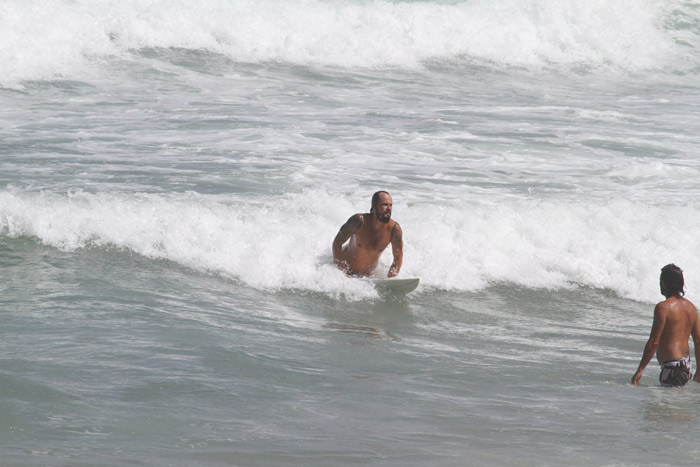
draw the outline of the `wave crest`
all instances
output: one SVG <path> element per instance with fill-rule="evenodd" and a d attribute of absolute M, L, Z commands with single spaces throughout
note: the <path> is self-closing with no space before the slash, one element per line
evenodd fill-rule
<path fill-rule="evenodd" d="M 700 221 L 700 212 L 686 207 L 656 207 L 615 200 L 605 205 L 593 202 L 536 201 L 523 199 L 491 204 L 484 202 L 420 203 L 410 207 L 402 202 L 395 206 L 395 216 L 403 227 L 405 243 L 403 277 L 421 276 L 421 290 L 477 291 L 494 283 L 505 282 L 531 288 L 568 288 L 574 285 L 610 289 L 624 297 L 651 302 L 658 298 L 658 276 L 661 266 L 674 261 L 688 271 L 700 271 L 700 262 L 694 254 L 700 246 L 695 227 Z M 68 251 L 88 247 L 119 248 L 151 258 L 170 260 L 191 268 L 234 278 L 252 287 L 264 289 L 293 288 L 333 294 L 371 294 L 371 289 L 348 281 L 331 263 L 330 246 L 339 226 L 355 211 L 344 196 L 312 191 L 257 202 L 223 203 L 218 199 L 196 194 L 94 194 L 77 192 L 66 195 L 3 190 L 0 194 L 0 237 L 35 237 L 45 244 Z M 379 271 L 386 272 L 392 260 L 389 250 L 380 259 Z M 689 291 L 700 283 L 700 277 L 687 276 Z"/>
<path fill-rule="evenodd" d="M 545 66 L 606 67 L 629 70 L 656 68 L 698 68 L 697 51 L 700 41 L 699 12 L 682 2 L 623 0 L 617 2 L 562 0 L 511 0 L 455 2 L 394 2 L 383 0 L 354 2 L 311 0 L 296 2 L 233 0 L 213 0 L 202 5 L 184 1 L 55 1 L 30 0 L 25 2 L 5 2 L 0 8 L 0 83 L 82 74 L 99 68 L 101 59 L 134 57 L 134 52 L 151 48 L 179 48 L 220 53 L 235 61 L 251 63 L 280 62 L 293 64 L 350 67 L 418 67 L 427 60 L 464 60 L 503 66 L 541 67 Z"/>

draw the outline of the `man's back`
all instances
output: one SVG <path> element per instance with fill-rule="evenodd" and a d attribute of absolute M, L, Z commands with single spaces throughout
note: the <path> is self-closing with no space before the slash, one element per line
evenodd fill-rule
<path fill-rule="evenodd" d="M 661 363 L 682 358 L 688 356 L 690 351 L 689 348 L 688 339 L 691 334 L 693 327 L 698 319 L 698 313 L 693 303 L 682 297 L 677 297 L 673 296 L 657 304 L 655 311 L 655 320 L 657 317 L 664 321 L 663 330 L 659 339 L 659 343 L 656 354 L 657 360 Z"/>

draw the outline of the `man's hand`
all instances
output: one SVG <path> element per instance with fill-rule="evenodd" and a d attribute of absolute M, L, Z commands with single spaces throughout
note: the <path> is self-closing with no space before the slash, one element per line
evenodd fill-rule
<path fill-rule="evenodd" d="M 639 383 L 642 375 L 642 371 L 638 370 L 634 375 L 631 380 L 631 384 L 632 384 L 635 386 L 639 386 Z"/>

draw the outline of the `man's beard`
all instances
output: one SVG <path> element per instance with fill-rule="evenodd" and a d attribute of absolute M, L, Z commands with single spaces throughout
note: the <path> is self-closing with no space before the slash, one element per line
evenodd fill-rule
<path fill-rule="evenodd" d="M 387 213 L 389 214 L 385 214 L 382 216 L 377 215 L 377 219 L 382 222 L 384 223 L 388 223 L 390 221 L 391 217 L 391 213 Z"/>

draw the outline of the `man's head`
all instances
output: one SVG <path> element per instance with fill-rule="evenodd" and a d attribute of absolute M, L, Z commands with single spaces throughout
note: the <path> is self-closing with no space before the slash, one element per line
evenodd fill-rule
<path fill-rule="evenodd" d="M 678 297 L 682 297 L 684 294 L 684 281 L 683 272 L 679 267 L 674 264 L 668 264 L 661 269 L 660 282 L 660 286 L 662 295 L 669 297 L 673 296 Z"/>
<path fill-rule="evenodd" d="M 391 195 L 385 191 L 378 191 L 373 194 L 370 213 L 374 214 L 377 220 L 386 223 L 388 223 L 391 218 L 391 211 L 393 205 Z"/>

